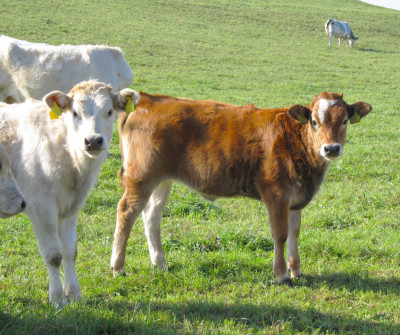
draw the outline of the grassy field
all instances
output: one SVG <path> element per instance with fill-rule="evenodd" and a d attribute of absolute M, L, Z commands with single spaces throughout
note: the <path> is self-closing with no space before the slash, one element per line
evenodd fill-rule
<path fill-rule="evenodd" d="M 366 101 L 373 106 L 372 112 L 360 123 L 349 127 L 344 156 L 333 164 L 318 197 L 304 210 L 299 245 L 304 277 L 296 281 L 293 289 L 276 285 L 272 271 L 273 245 L 269 230 L 266 210 L 262 203 L 242 198 L 209 202 L 181 185 L 175 185 L 163 217 L 162 238 L 170 268 L 166 273 L 151 268 L 142 222 L 135 224 L 128 244 L 126 277 L 113 278 L 109 266 L 117 206 L 121 193 L 117 179 L 120 155 L 116 130 L 110 154 L 79 218 L 77 271 L 84 300 L 55 311 L 48 303 L 48 282 L 47 271 L 39 254 L 31 224 L 24 214 L 0 223 L 0 334 L 333 334 L 400 334 L 400 141 L 399 137 L 400 29 L 400 12 L 376 7 L 354 0 L 233 0 L 97 1 L 77 0 L 64 1 L 8 0 L 0 5 L 0 33 L 20 39 L 53 44 L 103 44 L 122 47 L 134 73 L 133 89 L 198 99 L 213 99 L 240 105 L 252 102 L 261 107 L 280 107 L 298 103 L 309 104 L 313 97 L 324 90 L 343 92 L 346 102 Z M 324 22 L 331 17 L 349 22 L 359 40 L 353 49 L 328 45 L 324 30 Z"/>

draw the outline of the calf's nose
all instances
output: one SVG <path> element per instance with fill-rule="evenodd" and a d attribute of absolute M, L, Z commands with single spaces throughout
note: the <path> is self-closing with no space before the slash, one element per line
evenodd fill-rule
<path fill-rule="evenodd" d="M 104 141 L 103 136 L 99 135 L 95 135 L 97 136 L 92 136 L 88 138 L 85 138 L 85 146 L 86 150 L 98 150 L 102 149 Z"/>
<path fill-rule="evenodd" d="M 23 200 L 21 204 L 21 209 L 22 211 L 25 210 L 26 206 L 26 202 Z"/>
<path fill-rule="evenodd" d="M 333 144 L 325 144 L 324 147 L 324 154 L 328 157 L 339 156 L 341 152 L 341 146 L 339 143 L 335 143 Z"/>

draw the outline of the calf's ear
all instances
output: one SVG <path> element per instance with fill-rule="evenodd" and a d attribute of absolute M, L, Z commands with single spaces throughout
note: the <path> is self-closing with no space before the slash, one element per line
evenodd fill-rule
<path fill-rule="evenodd" d="M 307 107 L 300 105 L 295 105 L 291 107 L 290 108 L 287 112 L 287 114 L 296 120 L 300 123 L 305 124 L 310 120 L 311 115 L 311 111 Z"/>
<path fill-rule="evenodd" d="M 53 91 L 44 96 L 43 100 L 50 108 L 54 108 L 53 106 L 54 102 L 61 110 L 64 110 L 71 107 L 72 102 L 72 98 L 66 94 L 62 92 L 58 91 Z"/>
<path fill-rule="evenodd" d="M 140 96 L 137 92 L 128 88 L 126 88 L 120 91 L 120 92 L 113 95 L 113 102 L 114 108 L 127 111 L 127 113 L 131 112 L 135 107 L 134 106 L 139 102 Z"/>
<path fill-rule="evenodd" d="M 372 106 L 369 104 L 365 102 L 359 101 L 361 102 L 357 102 L 352 105 L 350 105 L 350 109 L 348 113 L 349 115 L 349 119 L 351 124 L 359 122 L 361 118 L 365 116 L 372 110 Z"/>

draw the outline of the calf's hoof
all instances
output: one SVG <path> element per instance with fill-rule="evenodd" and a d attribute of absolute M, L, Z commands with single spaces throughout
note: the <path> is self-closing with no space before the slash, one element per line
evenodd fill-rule
<path fill-rule="evenodd" d="M 66 297 L 60 298 L 62 299 L 57 299 L 50 297 L 49 300 L 51 304 L 56 310 L 61 309 L 63 309 L 68 303 L 68 301 Z"/>
<path fill-rule="evenodd" d="M 82 296 L 79 292 L 79 294 L 66 294 L 66 299 L 67 297 L 68 301 L 73 302 L 77 302 L 82 300 Z"/>
<path fill-rule="evenodd" d="M 111 268 L 111 269 L 113 273 L 113 277 L 116 278 L 121 275 L 123 276 L 127 276 L 126 275 L 124 268 L 123 268 L 119 270 L 117 270 L 112 267 Z"/>
<path fill-rule="evenodd" d="M 152 264 L 152 267 L 157 269 L 161 271 L 168 271 L 169 268 L 166 262 L 164 264 L 158 265 Z"/>
<path fill-rule="evenodd" d="M 285 285 L 289 287 L 293 287 L 293 284 L 291 279 L 289 278 L 285 278 L 284 280 L 279 283 L 279 285 Z"/>
<path fill-rule="evenodd" d="M 291 272 L 291 276 L 292 280 L 294 278 L 299 278 L 303 276 L 303 274 L 301 270 L 295 271 L 293 271 L 293 270 L 289 268 L 290 274 Z"/>

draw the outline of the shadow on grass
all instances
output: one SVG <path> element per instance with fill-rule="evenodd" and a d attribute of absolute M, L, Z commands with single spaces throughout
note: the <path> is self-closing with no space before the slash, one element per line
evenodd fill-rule
<path fill-rule="evenodd" d="M 387 54 L 395 54 L 395 52 L 386 51 L 382 50 L 378 50 L 369 48 L 370 49 L 362 48 L 358 48 L 359 51 L 368 52 L 382 53 Z"/>
<path fill-rule="evenodd" d="M 338 273 L 331 273 L 319 275 L 306 275 L 299 280 L 298 285 L 301 285 L 312 288 L 326 285 L 332 288 L 342 289 L 344 288 L 350 292 L 356 291 L 369 292 L 369 291 L 386 294 L 393 294 L 398 296 L 400 293 L 400 281 L 396 278 L 381 279 L 371 278 L 365 275 L 352 273 L 336 272 Z"/>
<path fill-rule="evenodd" d="M 24 301 L 25 308 L 20 314 L 12 315 L 0 309 L 0 334 L 115 334 L 182 334 L 190 329 L 190 333 L 229 333 L 233 330 L 237 333 L 263 333 L 272 329 L 286 334 L 303 332 L 308 333 L 377 334 L 400 334 L 400 324 L 389 324 L 379 314 L 371 315 L 369 321 L 352 316 L 343 316 L 338 313 L 324 313 L 313 307 L 301 308 L 293 308 L 292 306 L 243 303 L 239 300 L 234 303 L 214 302 L 211 297 L 202 300 L 190 298 L 178 302 L 159 299 L 155 301 L 146 297 L 139 298 L 135 303 L 110 299 L 88 297 L 90 298 L 69 306 L 65 310 L 55 311 L 51 307 L 35 301 Z M 295 281 L 295 288 L 307 287 L 315 289 L 325 286 L 341 290 L 345 288 L 349 291 L 380 292 L 397 296 L 400 294 L 400 282 L 396 279 L 377 279 L 361 274 L 337 272 L 318 275 L 307 275 Z"/>
<path fill-rule="evenodd" d="M 87 301 L 82 305 L 68 309 L 60 313 L 55 313 L 43 318 L 37 318 L 30 312 L 26 312 L 22 315 L 12 316 L 0 310 L 0 334 L 149 334 L 182 334 L 190 328 L 192 333 L 221 333 L 232 332 L 233 328 L 237 332 L 252 333 L 257 330 L 263 332 L 272 327 L 286 333 L 296 333 L 300 332 L 313 333 L 342 333 L 351 334 L 355 333 L 372 334 L 400 334 L 400 325 L 388 325 L 372 319 L 368 321 L 350 317 L 343 317 L 317 311 L 313 308 L 304 309 L 297 309 L 286 306 L 274 306 L 236 303 L 232 304 L 218 303 L 211 301 L 187 301 L 174 303 L 143 300 L 134 304 L 130 303 L 106 302 L 94 299 Z"/>

